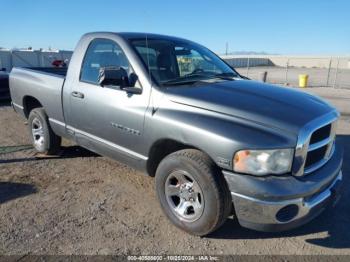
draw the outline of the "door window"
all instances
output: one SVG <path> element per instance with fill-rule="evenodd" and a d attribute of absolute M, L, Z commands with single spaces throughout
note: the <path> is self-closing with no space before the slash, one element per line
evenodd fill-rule
<path fill-rule="evenodd" d="M 82 67 L 81 72 L 80 80 L 84 82 L 90 82 L 88 83 L 98 84 L 99 72 L 101 67 L 123 67 L 128 73 L 130 67 L 127 59 L 124 53 L 121 49 L 118 44 L 111 40 L 105 39 L 94 39 L 90 44 L 86 52 Z"/>

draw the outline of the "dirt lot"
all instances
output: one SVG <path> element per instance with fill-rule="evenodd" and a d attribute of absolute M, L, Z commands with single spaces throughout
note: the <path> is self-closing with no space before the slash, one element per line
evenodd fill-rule
<path fill-rule="evenodd" d="M 52 158 L 37 157 L 32 149 L 27 146 L 29 142 L 27 130 L 23 120 L 8 106 L 0 106 L 0 254 L 170 254 L 350 254 L 350 207 L 349 203 L 350 169 L 350 90 L 313 89 L 306 91 L 320 93 L 337 106 L 342 113 L 338 139 L 345 149 L 343 197 L 335 208 L 323 214 L 310 224 L 286 233 L 260 233 L 242 228 L 231 217 L 220 230 L 205 238 L 191 236 L 177 229 L 169 223 L 161 211 L 155 195 L 153 179 L 135 171 L 128 167 L 75 146 L 65 141 L 61 156 Z"/>

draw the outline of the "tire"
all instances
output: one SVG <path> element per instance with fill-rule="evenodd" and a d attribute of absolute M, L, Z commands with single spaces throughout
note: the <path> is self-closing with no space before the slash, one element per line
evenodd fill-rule
<path fill-rule="evenodd" d="M 60 149 L 61 141 L 61 137 L 57 136 L 52 130 L 49 124 L 48 118 L 43 108 L 34 108 L 30 113 L 28 119 L 28 125 L 33 145 L 36 150 L 37 151 L 46 155 L 54 155 L 58 153 Z"/>
<path fill-rule="evenodd" d="M 197 150 L 189 149 L 175 152 L 163 159 L 157 168 L 155 182 L 157 195 L 164 213 L 174 225 L 191 234 L 199 236 L 205 236 L 219 228 L 224 223 L 231 212 L 232 206 L 232 199 L 228 187 L 220 170 L 210 158 L 205 154 Z"/>

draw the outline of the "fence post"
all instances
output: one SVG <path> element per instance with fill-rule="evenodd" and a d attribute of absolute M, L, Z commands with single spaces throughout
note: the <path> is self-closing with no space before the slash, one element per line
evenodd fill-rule
<path fill-rule="evenodd" d="M 247 71 L 246 75 L 248 78 L 249 72 L 249 66 L 250 62 L 250 58 L 248 55 L 247 66 Z"/>
<path fill-rule="evenodd" d="M 329 85 L 329 81 L 331 68 L 332 61 L 332 57 L 331 56 L 329 63 L 328 72 L 327 76 L 327 80 L 326 87 L 330 86 Z"/>
<path fill-rule="evenodd" d="M 333 88 L 336 88 L 337 80 L 338 75 L 339 63 L 340 57 L 338 57 L 337 62 L 336 70 L 335 77 L 333 85 Z"/>
<path fill-rule="evenodd" d="M 286 65 L 285 80 L 285 85 L 288 85 L 288 75 L 289 63 L 289 59 L 287 59 Z"/>

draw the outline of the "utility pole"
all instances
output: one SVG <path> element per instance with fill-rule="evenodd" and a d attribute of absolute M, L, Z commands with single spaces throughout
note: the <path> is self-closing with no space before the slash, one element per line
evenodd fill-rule
<path fill-rule="evenodd" d="M 226 42 L 226 52 L 225 53 L 227 57 L 228 54 L 228 42 Z"/>

